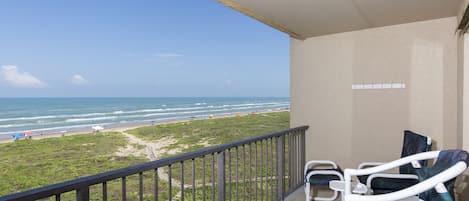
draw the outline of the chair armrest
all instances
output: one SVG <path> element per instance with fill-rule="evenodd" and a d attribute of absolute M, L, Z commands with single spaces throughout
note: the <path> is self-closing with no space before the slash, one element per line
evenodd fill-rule
<path fill-rule="evenodd" d="M 380 173 L 376 174 L 373 174 L 369 176 L 367 180 L 366 185 L 370 190 L 371 188 L 371 183 L 373 179 L 378 178 L 383 178 L 400 179 L 411 179 L 418 180 L 418 176 L 417 175 L 409 174 L 393 174 Z"/>
<path fill-rule="evenodd" d="M 379 166 L 385 164 L 384 162 L 364 162 L 360 164 L 359 165 L 357 169 L 363 169 L 371 167 Z"/>
<path fill-rule="evenodd" d="M 461 174 L 466 170 L 467 166 L 465 162 L 460 161 L 451 167 L 440 173 L 428 179 L 408 188 L 398 191 L 392 193 L 376 195 L 363 195 L 351 194 L 350 188 L 350 184 L 347 177 L 350 177 L 346 171 L 345 181 L 346 179 L 345 190 L 345 200 L 350 201 L 374 201 L 378 200 L 383 201 L 392 201 L 404 199 L 409 198 L 416 195 L 434 188 L 436 189 L 438 193 L 444 193 L 445 191 L 443 183 L 444 183 L 456 177 Z"/>
<path fill-rule="evenodd" d="M 433 159 L 438 157 L 441 151 L 434 151 L 430 152 L 426 152 L 402 158 L 380 166 L 360 170 L 354 169 L 346 169 L 344 172 L 345 187 L 344 198 L 348 201 L 374 201 L 378 200 L 383 201 L 394 201 L 411 197 L 434 188 L 439 193 L 445 193 L 444 183 L 456 177 L 466 171 L 467 165 L 465 161 L 460 161 L 442 172 L 412 186 L 399 191 L 385 194 L 375 195 L 362 195 L 352 194 L 352 185 L 351 181 L 353 176 L 369 175 L 385 171 L 389 169 L 401 166 L 416 161 Z"/>
<path fill-rule="evenodd" d="M 304 169 L 304 173 L 305 177 L 306 175 L 307 170 L 311 167 L 313 167 L 317 165 L 328 165 L 335 169 L 339 168 L 338 167 L 336 163 L 332 161 L 326 160 L 313 160 L 309 161 L 305 164 Z"/>
<path fill-rule="evenodd" d="M 413 161 L 427 160 L 430 159 L 437 158 L 440 152 L 441 151 L 434 151 L 430 152 L 425 152 L 418 154 L 399 159 L 382 165 L 370 168 L 362 169 L 347 169 L 344 171 L 350 175 L 348 176 L 352 176 L 369 175 L 379 173 L 395 168 L 399 167 L 403 165 L 411 163 Z"/>

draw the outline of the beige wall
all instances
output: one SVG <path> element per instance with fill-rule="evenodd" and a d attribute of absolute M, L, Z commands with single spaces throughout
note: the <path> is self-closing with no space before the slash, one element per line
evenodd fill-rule
<path fill-rule="evenodd" d="M 462 36 L 458 38 L 458 42 L 457 46 L 458 50 L 458 61 L 457 74 L 458 72 L 457 81 L 457 109 L 458 107 L 457 114 L 457 144 L 458 148 L 462 148 L 464 143 L 463 135 L 464 127 L 463 125 L 464 121 L 464 101 L 463 97 L 464 87 L 464 60 L 465 50 L 464 52 L 465 44 L 465 38 L 466 37 Z"/>
<path fill-rule="evenodd" d="M 458 46 L 458 66 L 457 71 L 458 75 L 457 82 L 458 87 L 457 88 L 457 109 L 458 107 L 457 116 L 457 134 L 458 148 L 463 148 L 464 140 L 463 136 L 464 134 L 464 97 L 463 99 L 464 93 L 465 84 L 464 80 L 465 54 L 467 54 L 465 50 L 467 41 L 467 37 L 461 34 L 458 38 L 457 48 Z M 461 5 L 458 14 L 458 23 L 464 14 L 466 8 L 469 2 L 469 0 L 464 0 Z"/>
<path fill-rule="evenodd" d="M 469 101 L 467 97 L 469 93 L 469 86 L 468 79 L 465 79 L 465 77 L 469 76 L 469 72 L 467 69 L 469 68 L 468 61 L 469 55 L 469 51 L 467 51 L 469 47 L 469 40 L 467 36 L 461 36 L 458 40 L 458 101 L 458 128 L 457 126 L 458 132 L 458 148 L 469 149 L 469 131 L 468 127 L 469 123 L 469 118 L 465 117 L 469 115 Z"/>
<path fill-rule="evenodd" d="M 402 145 L 402 130 L 409 129 L 428 135 L 435 139 L 438 148 L 457 148 L 457 100 L 458 44 L 455 32 L 457 21 L 456 17 L 427 21 L 310 38 L 304 41 L 291 39 L 291 126 L 309 125 L 307 140 L 307 159 L 331 159 L 346 167 L 353 167 L 364 161 L 387 161 L 399 158 Z M 382 83 L 402 82 L 407 84 L 407 89 L 352 90 L 350 85 L 365 83 Z"/>
<path fill-rule="evenodd" d="M 469 75 L 469 64 L 468 66 L 469 52 L 468 50 L 469 46 L 469 41 L 467 36 L 461 36 L 458 40 L 458 105 L 458 122 L 458 137 L 457 135 L 458 143 L 458 147 L 469 151 L 469 133 L 468 129 L 469 123 L 469 118 L 467 117 L 469 113 L 469 100 L 467 97 L 469 93 L 469 79 L 463 79 Z M 459 193 L 460 200 L 469 200 L 469 188 L 457 188 L 457 192 Z M 469 183 L 469 171 L 466 171 L 465 176 L 461 177 L 459 181 L 467 184 Z"/>
<path fill-rule="evenodd" d="M 466 33 L 465 35 L 461 35 L 458 39 L 458 66 L 457 70 L 458 74 L 458 128 L 458 147 L 463 148 L 469 150 L 469 118 L 466 117 L 469 116 L 469 98 L 467 98 L 469 95 L 469 79 L 466 78 L 469 76 L 469 39 Z M 460 20 L 464 12 L 463 12 L 469 2 L 468 0 L 465 0 L 462 5 L 460 13 L 458 16 L 458 20 Z"/>

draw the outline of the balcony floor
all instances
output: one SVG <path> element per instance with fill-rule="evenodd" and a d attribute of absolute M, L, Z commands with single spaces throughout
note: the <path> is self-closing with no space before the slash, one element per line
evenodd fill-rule
<path fill-rule="evenodd" d="M 302 186 L 299 188 L 287 197 L 286 196 L 285 201 L 305 201 L 305 195 L 303 186 Z"/>

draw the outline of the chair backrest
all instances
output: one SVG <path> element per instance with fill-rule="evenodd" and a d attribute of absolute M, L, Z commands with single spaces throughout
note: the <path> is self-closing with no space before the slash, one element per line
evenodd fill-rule
<path fill-rule="evenodd" d="M 423 181 L 440 173 L 453 166 L 457 163 L 462 161 L 469 165 L 469 155 L 466 151 L 460 150 L 445 150 L 440 152 L 437 159 L 435 163 L 432 167 L 424 167 L 416 171 L 420 181 Z M 433 189 L 429 191 L 420 194 L 419 197 L 426 201 L 443 201 L 454 200 L 453 192 L 454 188 L 454 185 L 456 178 L 453 178 L 445 183 L 446 188 L 449 194 L 442 194 L 438 193 Z"/>
<path fill-rule="evenodd" d="M 413 131 L 405 130 L 404 133 L 404 141 L 402 150 L 401 157 L 402 158 L 412 155 L 424 152 L 431 151 L 432 147 L 432 145 L 431 138 L 427 137 L 414 132 Z M 413 164 L 406 164 L 408 165 L 400 166 L 399 170 L 401 174 L 416 174 L 415 169 L 412 165 Z M 427 166 L 427 162 L 426 160 L 424 161 L 419 161 L 420 165 L 423 167 Z"/>

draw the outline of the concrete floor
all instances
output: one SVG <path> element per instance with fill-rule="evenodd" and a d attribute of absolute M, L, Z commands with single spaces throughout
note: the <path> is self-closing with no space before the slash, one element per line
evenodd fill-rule
<path fill-rule="evenodd" d="M 285 201 L 304 201 L 306 200 L 305 196 L 304 187 L 302 186 L 295 191 L 287 197 L 286 196 Z M 316 191 L 314 192 L 315 196 L 319 196 L 318 195 L 322 197 L 329 197 L 333 195 L 332 193 L 334 193 L 328 188 L 325 187 L 321 188 L 320 186 L 319 191 L 320 192 Z M 340 193 L 336 201 L 340 201 L 341 199 Z"/>
<path fill-rule="evenodd" d="M 298 189 L 290 195 L 284 199 L 286 200 L 284 201 L 305 201 L 305 196 L 304 189 L 305 188 L 301 187 Z"/>

